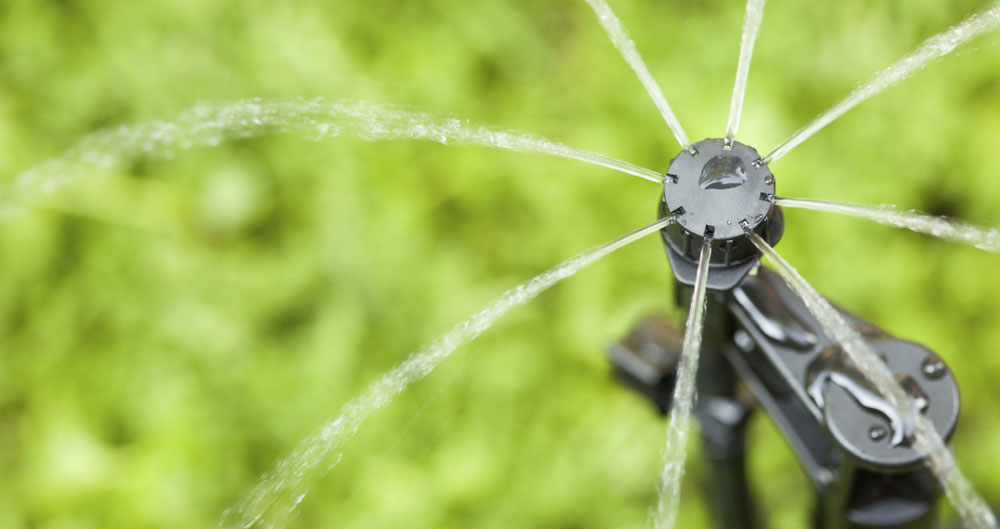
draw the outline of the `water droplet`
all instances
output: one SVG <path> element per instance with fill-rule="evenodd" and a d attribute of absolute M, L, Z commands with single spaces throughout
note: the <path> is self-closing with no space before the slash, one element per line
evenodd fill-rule
<path fill-rule="evenodd" d="M 873 425 L 869 430 L 869 438 L 873 441 L 879 441 L 883 439 L 887 436 L 888 432 L 884 426 L 880 425 Z"/>
<path fill-rule="evenodd" d="M 703 166 L 699 181 L 701 188 L 706 189 L 726 189 L 736 187 L 742 185 L 748 176 L 743 162 L 739 157 L 728 155 L 718 155 L 711 159 Z"/>

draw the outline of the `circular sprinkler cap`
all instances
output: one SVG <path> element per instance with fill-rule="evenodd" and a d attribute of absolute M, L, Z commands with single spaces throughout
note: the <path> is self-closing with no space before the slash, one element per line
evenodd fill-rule
<path fill-rule="evenodd" d="M 706 139 L 681 152 L 672 160 L 664 180 L 664 195 L 660 205 L 660 216 L 673 215 L 677 221 L 662 230 L 669 257 L 677 280 L 684 284 L 693 284 L 700 247 L 706 237 L 711 239 L 713 247 L 708 287 L 715 290 L 728 290 L 734 287 L 757 262 L 760 252 L 745 236 L 744 225 L 774 245 L 783 233 L 783 218 L 780 208 L 774 206 L 775 178 L 754 148 L 735 141 L 730 143 L 723 139 Z"/>

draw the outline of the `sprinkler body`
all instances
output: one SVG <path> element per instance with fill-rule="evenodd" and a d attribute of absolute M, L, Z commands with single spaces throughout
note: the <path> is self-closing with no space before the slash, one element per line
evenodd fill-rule
<path fill-rule="evenodd" d="M 755 516 L 753 495 L 747 478 L 745 433 L 754 409 L 761 408 L 785 438 L 817 494 L 813 529 L 928 529 L 933 526 L 940 489 L 911 441 L 912 427 L 884 399 L 866 388 L 865 379 L 845 360 L 840 349 L 798 297 L 776 273 L 762 267 L 745 277 L 733 291 L 711 293 L 697 381 L 698 399 L 694 412 L 699 422 L 709 476 L 709 497 L 720 529 L 756 529 L 763 526 Z M 882 358 L 920 411 L 947 441 L 955 432 L 960 402 L 956 378 L 942 359 L 922 345 L 898 338 L 853 314 L 840 312 Z M 608 351 L 618 377 L 650 399 L 663 414 L 669 411 L 683 332 L 659 319 L 647 319 Z M 680 305 L 689 298 L 691 289 L 680 285 L 678 299 Z"/>
<path fill-rule="evenodd" d="M 744 233 L 750 229 L 773 246 L 781 237 L 784 227 L 781 209 L 773 204 L 775 183 L 773 175 L 754 149 L 740 143 L 708 138 L 674 157 L 665 178 L 660 217 L 672 216 L 677 220 L 661 231 L 675 280 L 676 305 L 686 307 L 690 299 L 702 243 L 709 238 L 713 247 L 707 286 L 709 290 L 697 381 L 698 399 L 694 412 L 700 424 L 710 480 L 709 494 L 720 529 L 756 529 L 760 526 L 746 473 L 745 433 L 753 408 L 762 408 L 785 437 L 813 485 L 816 495 L 814 529 L 927 529 L 932 525 L 941 491 L 912 444 L 913 426 L 866 381 L 797 295 L 777 274 L 760 266 L 760 253 Z M 916 406 L 946 441 L 954 433 L 959 409 L 958 384 L 943 360 L 921 345 L 896 338 L 865 320 L 841 310 L 843 316 L 881 358 Z M 608 352 L 619 378 L 648 397 L 665 414 L 670 408 L 676 371 L 682 349 L 683 331 L 659 320 L 645 320 Z"/>
<path fill-rule="evenodd" d="M 775 180 L 769 168 L 753 148 L 738 142 L 727 143 L 725 139 L 705 139 L 680 152 L 671 162 L 664 179 L 664 193 L 659 205 L 660 218 L 671 215 L 677 220 L 661 232 L 675 278 L 682 284 L 694 285 L 699 250 L 705 237 L 712 238 L 712 258 L 707 287 L 712 290 L 730 291 L 759 262 L 760 253 L 746 237 L 743 226 L 747 226 L 773 245 L 781 238 L 784 223 L 781 209 L 773 204 Z"/>

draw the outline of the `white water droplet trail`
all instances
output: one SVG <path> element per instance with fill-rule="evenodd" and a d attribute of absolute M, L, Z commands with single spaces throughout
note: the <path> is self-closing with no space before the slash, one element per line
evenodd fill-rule
<path fill-rule="evenodd" d="M 675 525 L 681 490 L 681 482 L 684 474 L 687 442 L 691 425 L 690 419 L 695 392 L 695 385 L 706 310 L 706 287 L 712 248 L 710 239 L 706 239 L 701 248 L 699 263 L 686 325 L 686 329 L 669 414 L 666 443 L 663 455 L 663 466 L 658 487 L 658 502 L 653 521 L 654 529 L 672 529 Z"/>
<path fill-rule="evenodd" d="M 927 234 L 938 238 L 971 245 L 983 250 L 1000 254 L 1000 233 L 997 229 L 974 226 L 959 220 L 946 217 L 928 215 L 917 211 L 901 211 L 893 205 L 864 205 L 803 198 L 775 197 L 775 203 L 781 206 L 842 214 L 873 221 L 883 224 L 907 229 L 915 232 Z"/>
<path fill-rule="evenodd" d="M 146 122 L 97 132 L 85 137 L 61 156 L 17 175 L 13 188 L 4 192 L 19 201 L 30 202 L 31 194 L 46 194 L 66 185 L 86 169 L 106 170 L 140 157 L 167 158 L 182 150 L 216 146 L 224 142 L 270 134 L 295 134 L 314 139 L 348 136 L 370 141 L 406 139 L 431 141 L 450 146 L 479 145 L 520 152 L 533 152 L 566 158 L 604 167 L 659 183 L 663 181 L 663 174 L 620 160 L 569 146 L 527 133 L 484 126 L 451 116 L 434 115 L 409 107 L 348 100 L 300 99 L 255 99 L 234 102 L 198 104 L 171 120 Z"/>
<path fill-rule="evenodd" d="M 766 0 L 748 0 L 742 28 L 741 44 L 736 76 L 731 101 L 729 119 L 727 125 L 726 139 L 728 144 L 732 143 L 738 130 L 744 102 L 753 50 L 760 30 Z"/>
<path fill-rule="evenodd" d="M 958 46 L 1000 25 L 1000 2 L 994 2 L 986 9 L 972 15 L 962 22 L 941 33 L 927 39 L 913 51 L 879 72 L 840 101 L 789 137 L 764 158 L 765 162 L 770 163 L 779 159 L 848 111 L 867 99 L 905 80 L 930 62 L 951 52 Z"/>
<path fill-rule="evenodd" d="M 606 0 L 586 0 L 596 14 L 600 23 L 616 48 L 635 73 L 651 98 L 682 148 L 687 149 L 692 144 L 665 97 L 662 90 L 651 74 L 623 24 L 615 14 Z"/>
<path fill-rule="evenodd" d="M 302 502 L 303 487 L 316 470 L 348 439 L 354 436 L 363 423 L 374 413 L 389 404 L 411 384 L 427 376 L 458 347 L 476 338 L 513 308 L 525 304 L 559 281 L 569 277 L 612 252 L 663 228 L 674 220 L 668 217 L 577 255 L 523 284 L 510 290 L 430 344 L 414 352 L 401 364 L 377 380 L 365 393 L 344 405 L 339 414 L 320 429 L 300 443 L 292 454 L 280 462 L 273 472 L 264 476 L 256 487 L 239 503 L 223 513 L 219 527 L 248 529 L 265 523 L 269 526 L 284 526 L 293 509 L 284 509 L 277 507 L 285 503 Z"/>

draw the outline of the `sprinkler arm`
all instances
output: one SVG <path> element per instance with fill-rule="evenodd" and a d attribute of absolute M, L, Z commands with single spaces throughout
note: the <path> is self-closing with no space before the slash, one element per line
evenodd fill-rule
<path fill-rule="evenodd" d="M 743 471 L 743 435 L 754 402 L 759 405 L 784 435 L 817 492 L 816 526 L 826 529 L 864 527 L 927 527 L 941 493 L 909 441 L 911 427 L 857 372 L 791 289 L 773 271 L 757 266 L 730 292 L 717 292 L 710 301 L 696 411 L 712 468 L 713 481 L 723 482 L 711 490 L 721 526 L 730 529 L 756 527 Z M 863 319 L 842 311 L 845 317 L 884 360 L 921 411 L 947 440 L 953 434 L 960 405 L 956 381 L 945 363 L 926 347 L 896 338 Z M 668 410 L 679 348 L 679 332 L 661 321 L 646 320 L 609 352 L 619 378 L 649 397 L 662 412 Z M 738 396 L 737 379 L 754 397 Z M 684 285 L 678 285 L 678 299 L 685 299 Z"/>

